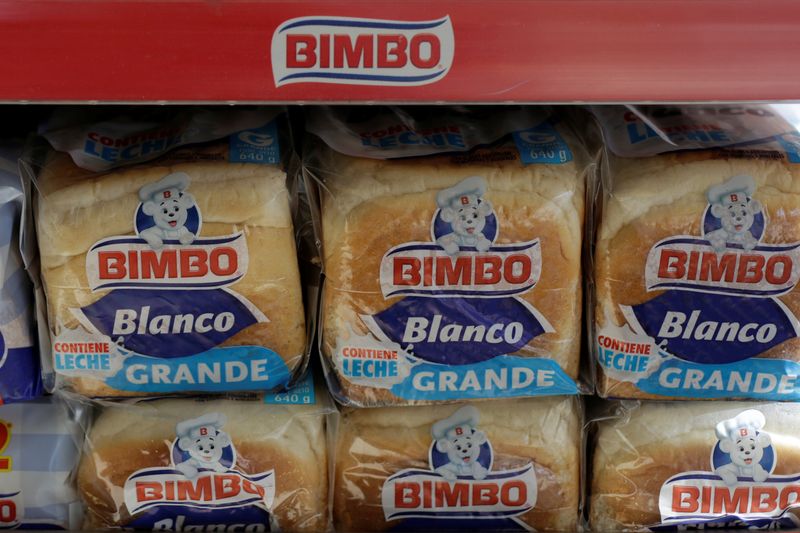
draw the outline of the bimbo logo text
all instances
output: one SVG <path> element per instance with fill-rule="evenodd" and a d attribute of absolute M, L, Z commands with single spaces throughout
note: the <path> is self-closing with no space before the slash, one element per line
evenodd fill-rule
<path fill-rule="evenodd" d="M 759 410 L 746 410 L 735 417 L 721 422 L 716 427 L 717 442 L 711 455 L 711 472 L 688 472 L 671 477 L 661 488 L 659 502 L 663 522 L 667 524 L 687 524 L 712 521 L 739 521 L 771 519 L 780 520 L 789 510 L 800 506 L 800 475 L 772 475 L 777 460 L 771 437 L 763 429 L 766 423 L 764 415 Z"/>
<path fill-rule="evenodd" d="M 782 244 L 760 244 L 766 230 L 767 219 L 761 203 L 752 197 L 755 190 L 753 177 L 746 175 L 737 175 L 720 185 L 712 187 L 707 191 L 708 205 L 702 219 L 702 237 L 682 236 L 665 239 L 656 244 L 649 253 L 646 266 L 646 282 L 648 290 L 678 289 L 704 292 L 761 297 L 777 296 L 791 291 L 800 279 L 800 243 Z"/>
<path fill-rule="evenodd" d="M 246 274 L 248 262 L 247 244 L 242 233 L 227 236 L 207 238 L 198 236 L 203 222 L 199 209 L 193 197 L 188 191 L 190 180 L 187 174 L 176 172 L 166 176 L 157 182 L 144 186 L 139 192 L 140 203 L 135 214 L 136 237 L 124 236 L 107 238 L 95 244 L 86 255 L 87 279 L 92 290 L 111 289 L 138 289 L 156 287 L 164 288 L 203 289 L 223 287 L 233 284 Z"/>
<path fill-rule="evenodd" d="M 498 232 L 498 223 L 491 202 L 485 198 L 486 184 L 482 177 L 474 176 L 463 180 L 456 185 L 437 194 L 437 209 L 432 226 L 432 242 L 412 242 L 393 247 L 383 257 L 380 270 L 381 287 L 384 298 L 403 295 L 500 297 L 521 294 L 532 289 L 541 276 L 541 251 L 538 239 L 516 244 L 494 245 Z"/>
<path fill-rule="evenodd" d="M 452 66 L 454 54 L 454 39 L 452 25 L 448 16 L 433 21 L 399 21 L 357 18 L 319 16 L 297 18 L 286 21 L 273 34 L 271 52 L 274 80 L 277 87 L 288 84 L 308 82 L 371 85 L 426 85 L 442 79 Z"/>
<path fill-rule="evenodd" d="M 249 475 L 236 469 L 236 452 L 230 437 L 222 428 L 225 423 L 224 415 L 217 413 L 209 413 L 196 418 L 180 422 L 176 426 L 177 438 L 171 448 L 171 466 L 148 468 L 137 472 L 130 476 L 124 487 L 124 498 L 129 514 L 145 513 L 137 518 L 137 525 L 148 525 L 157 529 L 172 529 L 178 520 L 184 522 L 200 512 L 207 517 L 216 512 L 225 512 L 229 520 L 238 517 L 244 522 L 254 520 L 259 523 L 268 523 L 268 511 L 273 502 L 275 491 L 273 471 Z"/>
<path fill-rule="evenodd" d="M 473 406 L 466 406 L 459 409 L 451 416 L 435 423 L 432 427 L 434 441 L 430 450 L 430 470 L 409 469 L 398 472 L 387 479 L 382 490 L 382 503 L 386 520 L 393 520 L 405 518 L 510 518 L 525 513 L 534 507 L 537 497 L 537 486 L 534 468 L 530 463 L 518 469 L 492 472 L 493 452 L 486 434 L 478 428 L 479 412 Z"/>

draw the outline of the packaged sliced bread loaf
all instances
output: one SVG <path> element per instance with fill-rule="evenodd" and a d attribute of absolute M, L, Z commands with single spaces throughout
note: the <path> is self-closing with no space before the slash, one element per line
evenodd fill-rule
<path fill-rule="evenodd" d="M 67 155 L 70 145 L 62 146 L 54 133 L 51 140 L 59 151 L 51 152 L 35 176 L 38 193 L 36 209 L 39 244 L 52 341 L 53 366 L 61 386 L 88 396 L 156 395 L 183 392 L 222 392 L 281 388 L 304 369 L 307 351 L 307 331 L 293 220 L 293 179 L 287 176 L 280 146 L 280 118 L 257 113 L 250 121 L 268 120 L 239 132 L 201 144 L 188 144 L 167 152 L 175 143 L 186 142 L 192 130 L 183 121 L 181 132 L 162 124 L 161 129 L 139 132 L 144 126 L 137 122 L 127 125 L 134 133 L 111 135 L 115 128 L 93 125 L 84 127 L 85 143 L 80 157 Z M 156 150 L 158 157 L 109 162 L 102 159 L 108 147 L 114 157 Z M 76 161 L 86 167 L 101 166 L 96 173 L 76 165 Z M 217 128 L 243 126 L 237 121 Z"/>
<path fill-rule="evenodd" d="M 168 399 L 134 404 L 105 404 L 88 434 L 77 478 L 78 489 L 86 508 L 85 529 L 129 528 L 170 531 L 275 531 L 320 532 L 330 530 L 328 467 L 326 441 L 326 408 L 322 405 L 267 405 L 261 400 L 213 400 Z"/>
<path fill-rule="evenodd" d="M 800 372 L 800 289 L 800 209 L 800 155 L 795 144 L 800 138 L 776 106 L 713 108 L 699 115 L 696 108 L 644 108 L 633 111 L 616 108 L 602 110 L 609 144 L 608 173 L 604 179 L 604 199 L 594 258 L 594 339 L 600 395 L 625 398 L 748 398 L 774 400 L 800 400 L 797 377 Z"/>
<path fill-rule="evenodd" d="M 621 531 L 748 528 L 753 529 L 796 529 L 800 522 L 800 407 L 794 403 L 723 402 L 628 402 L 617 406 L 616 416 L 605 416 L 598 421 L 590 444 L 591 464 L 590 473 L 589 526 L 592 531 Z"/>
<path fill-rule="evenodd" d="M 571 128 L 556 117 L 518 109 L 498 111 L 495 115 L 471 110 L 415 111 L 412 117 L 397 109 L 384 109 L 365 116 L 343 110 L 322 109 L 311 112 L 309 128 L 315 135 L 305 159 L 306 172 L 318 183 L 325 278 L 321 319 L 321 350 L 335 394 L 344 402 L 359 405 L 403 404 L 468 399 L 576 393 L 579 374 L 582 288 L 581 266 L 587 159 Z"/>

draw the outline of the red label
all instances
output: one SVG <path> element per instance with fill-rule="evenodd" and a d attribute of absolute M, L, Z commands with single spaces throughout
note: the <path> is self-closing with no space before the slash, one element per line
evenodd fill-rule
<path fill-rule="evenodd" d="M 429 69 L 435 67 L 441 60 L 441 42 L 435 34 L 426 33 L 415 35 L 409 39 L 401 34 L 361 34 L 353 36 L 337 34 L 312 35 L 308 34 L 290 34 L 286 36 L 286 50 L 285 63 L 288 68 L 315 68 L 326 69 L 361 68 L 387 68 L 400 69 L 410 64 L 417 68 Z"/>
<path fill-rule="evenodd" d="M 528 282 L 533 267 L 531 257 L 524 254 L 513 254 L 508 256 L 480 255 L 453 257 L 430 257 L 424 258 L 397 256 L 393 257 L 393 284 L 399 286 L 407 285 L 418 286 L 460 287 L 467 285 L 495 285 L 503 281 L 509 284 L 523 284 Z"/>
<path fill-rule="evenodd" d="M 507 507 L 518 507 L 524 505 L 528 499 L 527 486 L 523 480 L 513 479 L 502 483 L 491 482 L 477 483 L 465 483 L 444 481 L 402 482 L 395 483 L 395 508 L 400 509 L 424 509 L 448 507 L 477 507 L 501 505 Z"/>
<path fill-rule="evenodd" d="M 772 255 L 767 259 L 763 255 L 732 252 L 721 254 L 712 251 L 706 252 L 663 249 L 660 255 L 658 275 L 662 279 L 680 279 L 690 281 L 698 281 L 757 284 L 765 281 L 770 284 L 781 285 L 789 281 L 792 274 L 793 262 L 789 255 Z"/>
<path fill-rule="evenodd" d="M 135 484 L 136 500 L 142 503 L 152 501 L 188 501 L 207 502 L 220 499 L 233 498 L 242 493 L 260 496 L 264 495 L 264 488 L 237 474 L 215 474 L 191 480 L 140 481 Z"/>
<path fill-rule="evenodd" d="M 11 424 L 0 419 L 0 472 L 9 472 L 12 468 L 12 461 L 11 457 L 1 455 L 5 450 L 10 442 L 11 434 Z"/>
<path fill-rule="evenodd" d="M 156 251 L 150 250 L 131 250 L 126 254 L 120 251 L 102 251 L 98 253 L 99 280 L 132 279 L 175 279 L 201 277 L 210 272 L 216 276 L 230 276 L 238 270 L 238 257 L 235 250 L 230 247 L 213 248 L 210 252 L 204 248 Z"/>
<path fill-rule="evenodd" d="M 719 515 L 735 514 L 736 515 L 773 514 L 791 507 L 800 501 L 800 485 L 791 484 L 779 486 L 771 486 L 765 485 L 728 487 L 712 486 L 672 485 L 672 502 L 671 509 L 673 513 L 697 513 Z"/>
<path fill-rule="evenodd" d="M 86 271 L 91 290 L 129 288 L 142 288 L 152 286 L 188 288 L 194 287 L 215 288 L 233 284 L 246 274 L 249 256 L 244 235 L 240 233 L 223 237 L 197 238 L 190 244 L 179 244 L 177 240 L 168 241 L 159 249 L 153 249 L 147 242 L 126 237 L 115 237 L 101 241 L 92 247 L 86 257 Z"/>
<path fill-rule="evenodd" d="M 0 499 L 0 523 L 6 524 L 7 523 L 9 524 L 17 522 L 17 513 L 16 504 L 11 500 L 4 500 Z"/>

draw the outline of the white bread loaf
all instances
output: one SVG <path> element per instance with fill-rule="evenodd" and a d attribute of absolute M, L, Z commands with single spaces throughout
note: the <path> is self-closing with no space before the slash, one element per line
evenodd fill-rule
<path fill-rule="evenodd" d="M 580 498 L 580 447 L 581 417 L 577 398 L 543 398 L 418 407 L 363 409 L 348 411 L 342 415 L 335 444 L 334 517 L 338 531 L 383 531 L 399 528 L 436 531 L 457 526 L 463 530 L 517 529 L 521 526 L 541 531 L 572 531 L 577 527 Z M 476 494 L 486 495 L 483 502 Z"/>
<path fill-rule="evenodd" d="M 800 406 L 791 403 L 721 402 L 646 402 L 622 411 L 621 417 L 601 419 L 591 443 L 590 530 L 598 531 L 640 530 L 663 523 L 678 525 L 704 522 L 736 525 L 730 515 L 767 521 L 777 519 L 787 505 L 770 505 L 770 494 L 780 494 L 788 488 L 800 493 L 797 476 L 800 471 Z M 763 462 L 767 468 L 755 473 L 742 462 L 742 470 L 731 478 L 730 449 L 744 459 L 745 452 L 760 453 L 768 441 L 769 450 L 750 464 Z M 751 492 L 754 486 L 765 493 L 763 513 L 754 512 L 751 503 L 759 499 Z M 727 497 L 740 503 L 720 504 L 716 513 L 706 506 Z M 728 449 L 721 442 L 732 436 L 736 445 Z M 797 521 L 800 516 L 800 509 L 795 509 L 787 519 Z M 741 500 L 732 499 L 734 494 L 743 496 Z M 770 452 L 774 460 L 768 461 Z"/>
<path fill-rule="evenodd" d="M 525 366 L 533 359 L 544 359 L 567 383 L 578 377 L 581 313 L 581 257 L 585 186 L 579 154 L 562 164 L 525 164 L 512 141 L 466 153 L 386 160 L 352 157 L 324 150 L 310 171 L 320 180 L 325 274 L 321 350 L 335 371 L 343 399 L 357 405 L 413 404 L 433 400 L 468 398 L 475 395 L 448 393 L 439 386 L 422 392 L 407 375 L 414 363 L 434 363 L 440 370 L 481 362 L 490 368 Z M 513 254 L 540 256 L 514 268 L 523 280 L 508 283 L 510 269 L 489 282 L 476 281 L 480 267 L 465 264 L 470 261 L 505 261 Z M 391 354 L 387 358 L 398 366 L 370 373 L 368 353 Z M 486 330 L 500 323 L 499 337 L 518 341 L 491 345 Z M 511 388 L 508 382 L 494 390 L 483 390 L 478 397 L 496 397 Z M 409 261 L 418 265 L 436 265 L 436 273 L 411 270 Z M 576 144 L 566 128 L 557 130 L 568 147 Z M 450 327 L 436 331 L 437 316 Z M 519 319 L 519 337 L 509 324 Z"/>
<path fill-rule="evenodd" d="M 325 418 L 322 410 L 315 406 L 266 405 L 262 402 L 226 400 L 199 401 L 178 399 L 104 407 L 88 434 L 86 448 L 78 473 L 78 488 L 86 506 L 86 529 L 133 527 L 151 529 L 159 525 L 174 530 L 180 523 L 184 528 L 199 524 L 254 524 L 249 531 L 265 531 L 274 526 L 283 531 L 324 531 L 329 529 L 328 482 Z M 198 451 L 211 457 L 204 462 L 198 460 Z M 214 457 L 215 445 L 222 453 Z"/>
<path fill-rule="evenodd" d="M 674 153 L 642 158 L 611 158 L 606 198 L 602 211 L 595 254 L 595 342 L 599 344 L 599 394 L 619 398 L 724 398 L 799 399 L 793 369 L 800 360 L 800 342 L 797 316 L 800 311 L 800 293 L 795 286 L 800 275 L 800 209 L 800 167 L 775 151 L 712 150 Z"/>
<path fill-rule="evenodd" d="M 226 144 L 187 149 L 147 164 L 91 175 L 75 166 L 65 154 L 54 154 L 38 176 L 37 227 L 57 371 L 66 387 L 88 396 L 117 396 L 212 390 L 232 390 L 235 386 L 259 390 L 284 385 L 264 378 L 264 373 L 291 375 L 302 367 L 306 348 L 306 329 L 286 175 L 277 165 L 229 163 Z M 194 199 L 194 208 L 188 207 L 185 222 L 173 221 L 177 229 L 153 237 L 154 228 L 142 230 L 134 215 L 146 220 L 144 192 Z M 154 361 L 166 364 L 180 356 L 192 370 L 190 378 L 181 379 L 172 365 L 167 383 L 144 372 L 131 376 L 131 364 L 120 362 L 115 343 L 127 352 L 159 358 Z M 81 343 L 110 343 L 110 367 L 81 372 L 76 361 L 84 351 Z M 155 254 L 155 261 L 167 262 L 169 254 L 178 254 L 179 259 L 159 272 L 158 262 L 148 272 L 143 262 L 135 273 L 129 250 L 137 250 L 144 262 L 144 254 Z M 228 372 L 230 362 L 247 371 L 248 379 L 237 383 L 220 377 L 219 364 Z M 215 374 L 203 384 L 197 365 L 203 362 L 214 368 Z M 127 261 L 102 263 L 100 254 L 107 250 Z M 184 182 L 165 191 L 154 191 L 166 180 Z M 213 362 L 192 356 L 214 349 Z M 104 277 L 122 276 L 123 287 Z M 161 198 L 161 208 L 175 198 Z M 145 325 L 145 305 L 151 322 Z M 259 381 L 256 364 L 263 364 Z M 179 286 L 158 285 L 166 280 Z M 192 224 L 191 208 L 198 212 Z M 104 275 L 103 265 L 112 265 Z M 125 242 L 108 244 L 116 238 Z"/>

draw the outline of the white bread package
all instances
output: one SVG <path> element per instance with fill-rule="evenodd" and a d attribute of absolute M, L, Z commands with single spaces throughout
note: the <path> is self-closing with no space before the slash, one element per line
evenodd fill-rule
<path fill-rule="evenodd" d="M 466 404 L 346 410 L 342 415 L 335 444 L 334 521 L 337 532 L 401 531 L 576 531 L 581 501 L 580 466 L 581 412 L 578 397 L 503 400 Z"/>
<path fill-rule="evenodd" d="M 319 184 L 323 259 L 325 275 L 320 329 L 321 353 L 328 367 L 329 384 L 339 402 L 367 406 L 521 396 L 577 393 L 581 323 L 581 254 L 584 217 L 586 157 L 572 130 L 561 120 L 530 108 L 480 110 L 371 108 L 367 114 L 363 110 L 322 108 L 309 111 L 308 129 L 316 136 L 305 156 L 305 171 Z"/>
<path fill-rule="evenodd" d="M 314 404 L 313 396 L 307 405 L 289 405 L 284 397 L 279 404 L 262 400 L 212 400 L 168 399 L 127 404 L 105 404 L 87 435 L 84 453 L 77 476 L 78 489 L 86 508 L 83 528 L 87 530 L 117 528 L 169 531 L 249 531 L 321 532 L 330 530 L 329 489 L 326 431 L 326 415 L 330 409 L 323 404 Z"/>
<path fill-rule="evenodd" d="M 800 405 L 792 403 L 724 402 L 625 402 L 618 404 L 616 416 L 606 416 L 599 420 L 590 441 L 591 473 L 589 508 L 589 528 L 594 531 L 706 529 L 710 528 L 793 529 L 800 527 Z"/>
<path fill-rule="evenodd" d="M 7 141 L 0 149 L 0 404 L 28 400 L 41 395 L 42 389 L 39 359 L 35 344 L 33 285 L 24 265 L 21 243 L 21 234 L 24 223 L 23 217 L 25 206 L 24 187 L 17 168 L 17 160 L 23 151 L 21 142 Z"/>
<path fill-rule="evenodd" d="M 599 371 L 598 388 L 600 395 L 619 398 L 663 398 L 800 400 L 800 289 L 796 288 L 800 277 L 800 135 L 794 129 L 793 108 L 785 106 L 715 107 L 597 108 L 610 149 L 602 215 L 598 225 L 595 255 L 594 351 Z"/>
<path fill-rule="evenodd" d="M 74 475 L 80 458 L 79 447 L 83 440 L 81 426 L 68 412 L 65 405 L 51 397 L 0 406 L 0 529 L 69 530 L 81 529 L 82 508 L 74 484 Z"/>
<path fill-rule="evenodd" d="M 62 129 L 47 134 L 56 149 L 37 172 L 37 229 L 52 341 L 53 363 L 60 387 L 94 397 L 280 389 L 303 371 L 307 357 L 307 332 L 293 224 L 293 181 L 282 167 L 280 117 L 275 110 L 258 111 L 220 118 L 213 131 L 221 140 L 184 146 L 163 155 L 168 148 L 193 140 L 198 127 L 212 128 L 211 119 L 199 120 L 204 112 L 194 112 L 189 120 L 153 125 L 153 121 L 101 123 L 72 127 L 73 138 L 83 149 L 74 159 L 85 167 L 105 169 L 95 174 L 75 165 L 68 155 Z M 132 160 L 133 166 L 117 166 L 123 154 L 144 154 L 162 154 L 153 161 Z M 226 138 L 224 130 L 235 130 Z"/>

